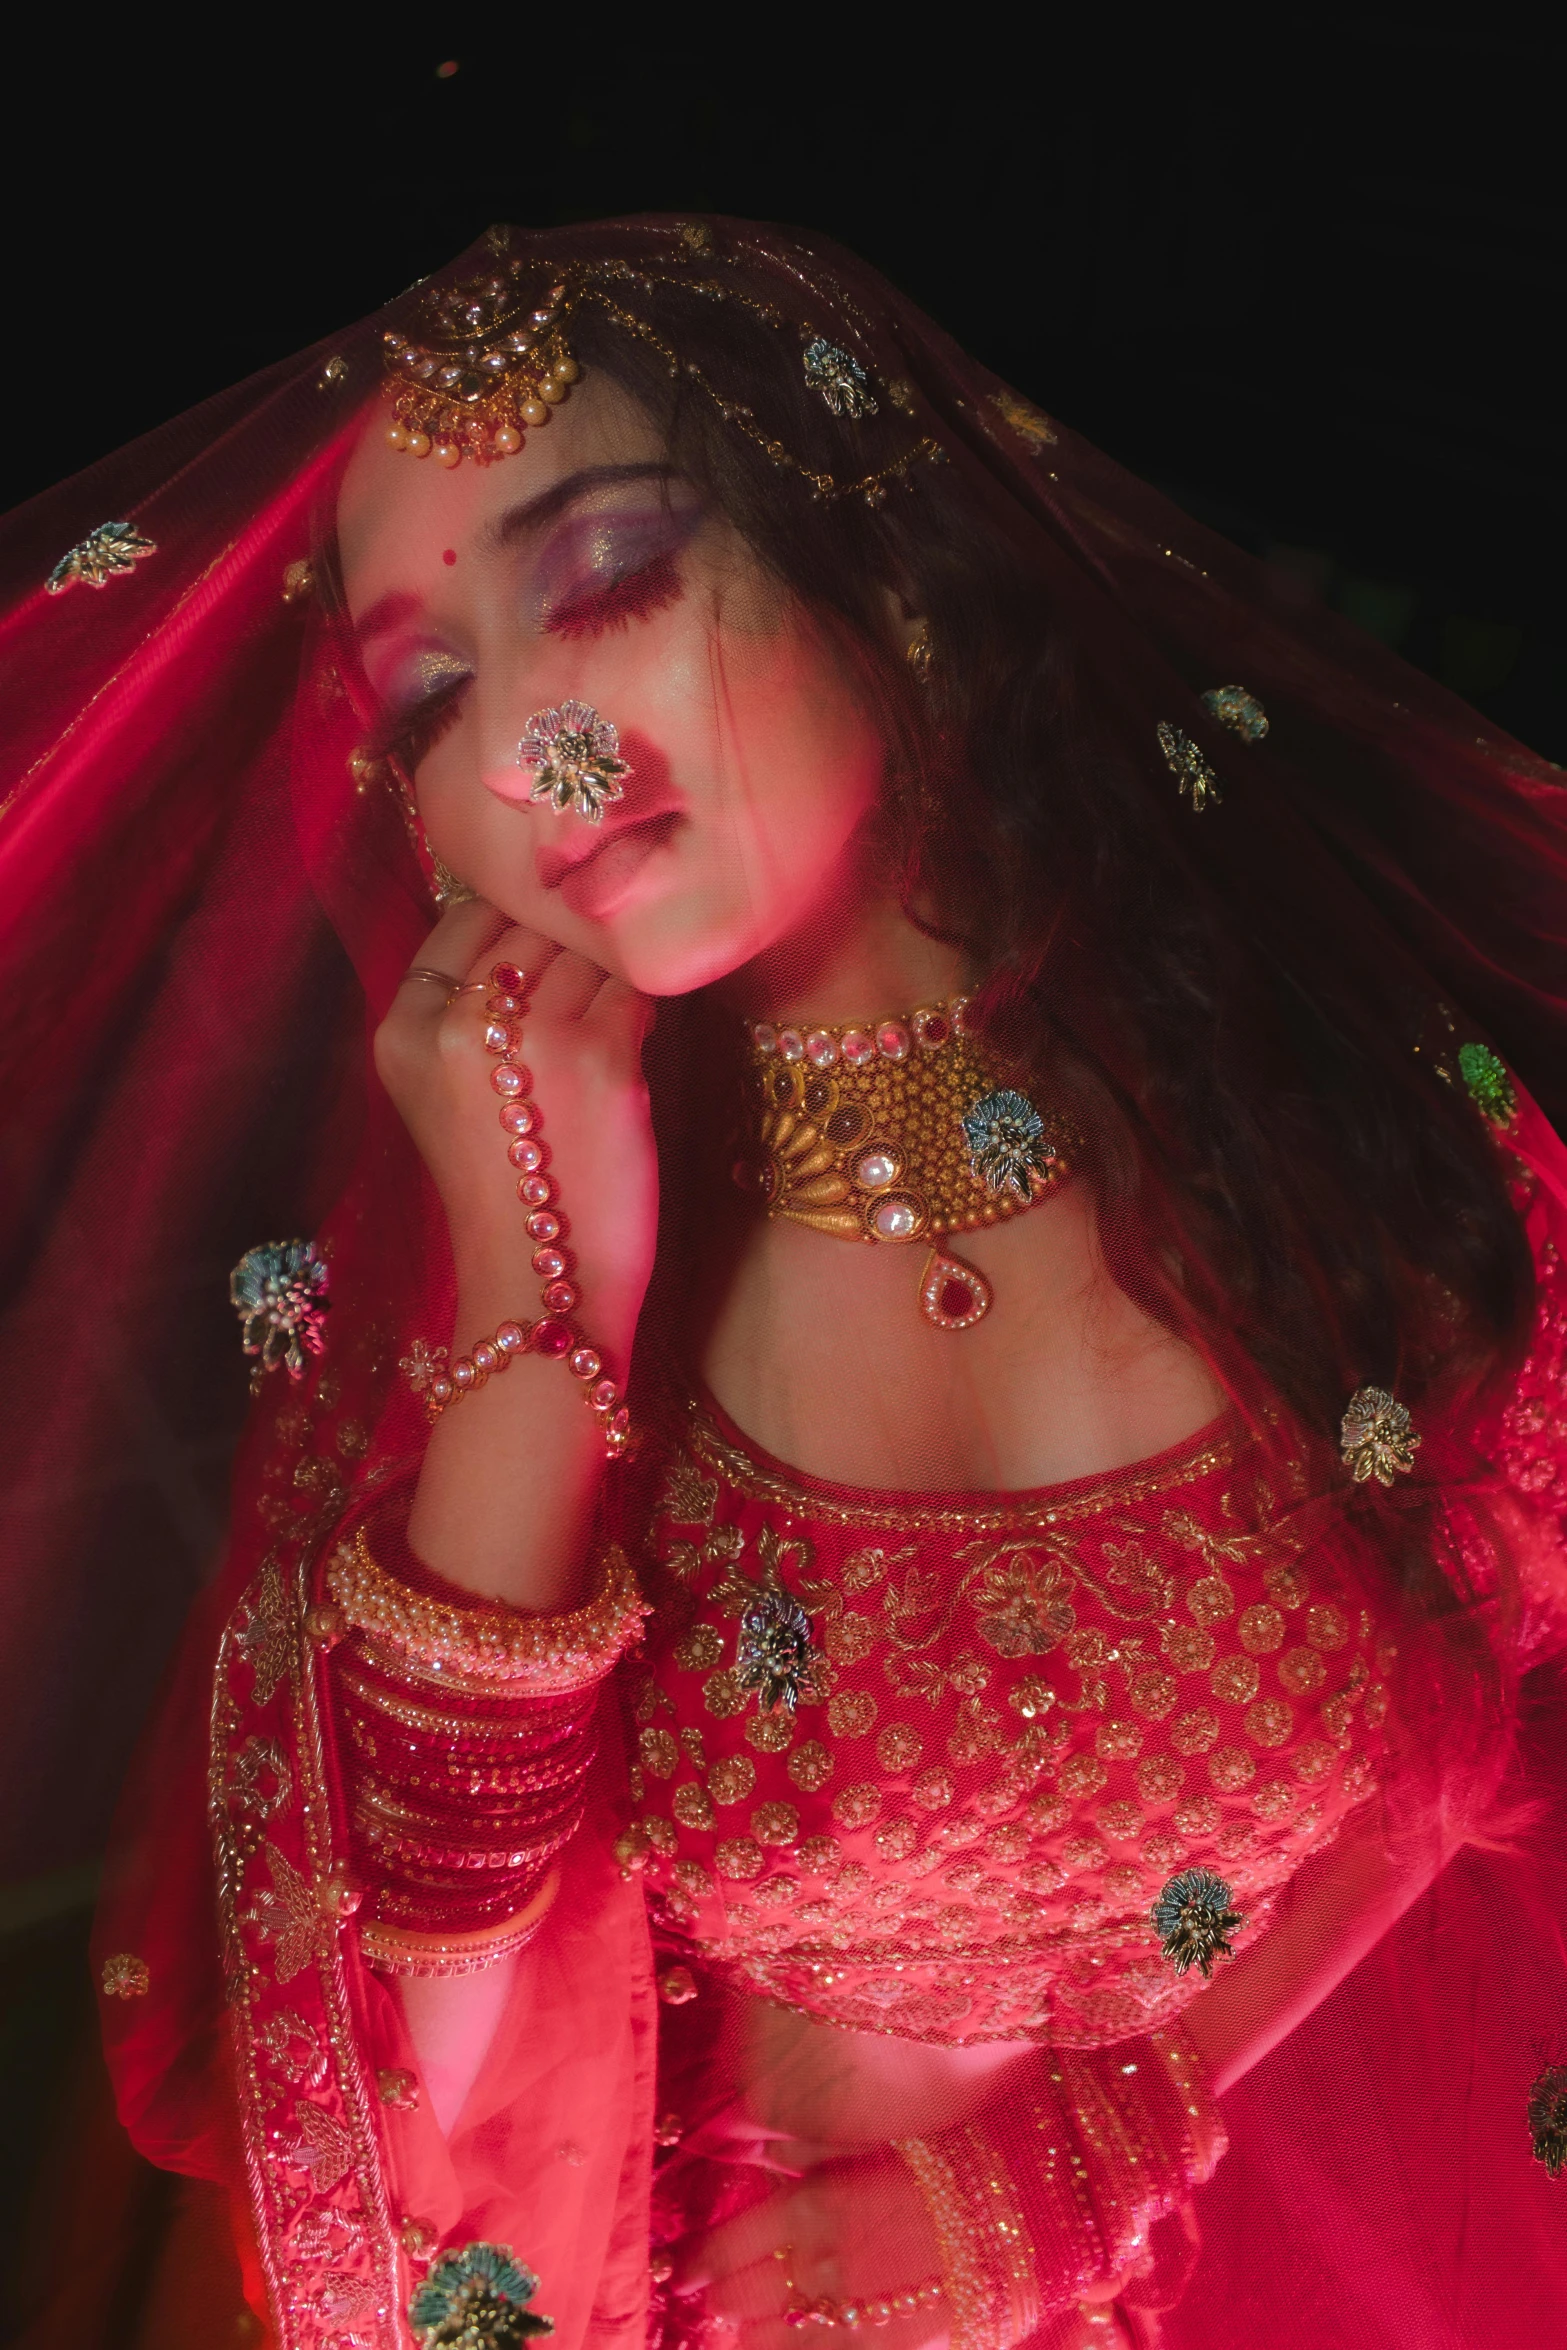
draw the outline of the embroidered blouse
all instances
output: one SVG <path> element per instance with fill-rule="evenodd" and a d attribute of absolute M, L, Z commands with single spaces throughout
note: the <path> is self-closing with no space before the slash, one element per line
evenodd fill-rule
<path fill-rule="evenodd" d="M 473 1603 L 408 1554 L 398 1505 L 381 1503 L 323 1578 L 348 1633 L 335 1683 L 345 1747 L 355 1760 L 354 1865 L 369 1890 L 359 1925 L 366 1958 L 391 1971 L 458 1972 L 530 1937 L 548 1904 L 550 1862 L 577 1825 L 609 1680 L 618 1665 L 629 1712 L 629 1811 L 616 1856 L 642 1880 L 660 1947 L 728 1983 L 827 2022 L 949 2045 L 1014 2038 L 1093 2049 L 1167 2024 L 1202 1984 L 1163 1955 L 1152 1905 L 1181 1871 L 1213 1871 L 1240 1917 L 1235 1946 L 1256 1935 L 1286 1880 L 1374 1792 L 1386 1759 L 1396 1602 L 1358 1546 L 1342 1464 L 1303 1445 L 1281 1465 L 1231 1414 L 1151 1460 L 1031 1493 L 944 1495 L 843 1488 L 790 1470 L 758 1450 L 709 1402 L 689 1402 L 654 1436 L 619 1490 L 621 1518 L 596 1600 L 568 1617 L 541 1620 Z M 1567 1345 L 1562 1266 L 1530 1178 L 1519 1194 L 1542 1283 L 1534 1344 L 1504 1407 L 1469 1438 L 1527 1508 L 1520 1655 L 1561 1642 L 1567 1611 L 1559 1410 Z M 1487 1563 L 1460 1504 L 1449 1533 L 1482 1596 Z"/>
<path fill-rule="evenodd" d="M 1138 1466 L 1027 1494 L 953 1497 L 855 1492 L 793 1474 L 761 1454 L 711 1407 L 693 1406 L 665 1467 L 648 1546 L 654 1615 L 635 1694 L 634 1810 L 622 1857 L 642 1870 L 659 1932 L 732 1984 L 837 2024 L 943 2043 L 1029 2037 L 1088 2048 L 1156 2028 L 1202 1985 L 1163 1957 L 1150 1907 L 1172 1875 L 1194 1866 L 1220 1873 L 1254 1933 L 1282 1884 L 1376 1783 L 1392 1646 L 1344 1571 L 1339 1493 L 1312 1491 L 1303 1463 L 1287 1496 L 1270 1492 L 1253 1445 L 1229 1419 Z"/>

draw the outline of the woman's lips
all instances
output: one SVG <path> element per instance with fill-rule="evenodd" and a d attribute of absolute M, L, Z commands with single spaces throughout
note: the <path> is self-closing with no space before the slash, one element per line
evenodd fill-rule
<path fill-rule="evenodd" d="M 577 858 L 562 849 L 540 848 L 536 861 L 538 877 L 545 889 L 557 889 L 565 906 L 581 919 L 605 919 L 652 856 L 669 842 L 682 819 L 680 810 L 669 808 L 619 826 Z"/>

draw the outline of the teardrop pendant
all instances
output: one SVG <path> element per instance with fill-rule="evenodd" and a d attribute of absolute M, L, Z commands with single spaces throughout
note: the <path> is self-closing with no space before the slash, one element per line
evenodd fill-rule
<path fill-rule="evenodd" d="M 989 1312 L 994 1296 L 987 1279 L 971 1264 L 935 1248 L 927 1259 L 920 1286 L 920 1306 L 925 1316 L 936 1328 L 956 1332 L 976 1324 Z"/>

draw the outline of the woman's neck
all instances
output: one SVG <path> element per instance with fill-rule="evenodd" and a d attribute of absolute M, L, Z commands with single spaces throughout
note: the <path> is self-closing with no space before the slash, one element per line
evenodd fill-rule
<path fill-rule="evenodd" d="M 848 910 L 840 899 L 816 914 L 807 925 L 762 953 L 722 983 L 715 993 L 742 1016 L 833 1025 L 877 1018 L 948 997 L 962 989 L 972 978 L 962 948 L 931 938 L 889 897 L 867 894 Z"/>

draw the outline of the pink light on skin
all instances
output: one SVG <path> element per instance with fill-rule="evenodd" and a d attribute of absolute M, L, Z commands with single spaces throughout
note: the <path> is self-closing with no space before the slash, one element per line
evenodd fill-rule
<path fill-rule="evenodd" d="M 878 800 L 885 754 L 859 679 L 732 529 L 668 464 L 664 441 L 641 409 L 605 377 L 590 375 L 505 464 L 434 471 L 385 446 L 381 416 L 373 415 L 346 474 L 338 516 L 345 579 L 370 686 L 392 718 L 414 712 L 416 789 L 431 847 L 494 906 L 652 995 L 680 994 L 723 978 L 858 891 L 861 829 Z M 601 827 L 529 801 L 534 775 L 516 764 L 517 743 L 532 712 L 577 698 L 615 724 L 635 774 Z"/>

